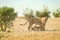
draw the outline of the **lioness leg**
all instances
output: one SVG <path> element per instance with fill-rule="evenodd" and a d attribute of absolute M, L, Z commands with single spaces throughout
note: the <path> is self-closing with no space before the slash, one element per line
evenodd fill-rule
<path fill-rule="evenodd" d="M 36 28 L 32 27 L 31 26 L 31 31 L 36 31 Z"/>
<path fill-rule="evenodd" d="M 40 27 L 41 31 L 45 31 L 45 28 L 44 27 Z"/>
<path fill-rule="evenodd" d="M 28 31 L 29 30 L 30 31 L 31 26 L 32 28 L 32 23 L 29 23 Z"/>

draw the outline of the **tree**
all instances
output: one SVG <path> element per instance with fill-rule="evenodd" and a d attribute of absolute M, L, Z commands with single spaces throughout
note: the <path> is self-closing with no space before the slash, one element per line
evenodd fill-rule
<path fill-rule="evenodd" d="M 50 10 L 49 12 L 48 8 L 44 8 L 43 11 L 39 12 L 40 11 L 36 11 L 36 17 L 42 17 L 40 18 L 45 17 L 50 17 L 49 13 L 50 15 Z"/>
<path fill-rule="evenodd" d="M 41 12 L 37 11 L 36 12 L 36 17 L 42 17 Z"/>
<path fill-rule="evenodd" d="M 60 17 L 60 9 L 57 9 L 54 13 L 53 11 L 53 16 L 56 17 Z"/>
<path fill-rule="evenodd" d="M 17 14 L 18 13 L 14 12 L 14 8 L 7 7 L 3 7 L 1 8 L 0 9 L 0 24 L 1 30 L 6 31 L 6 28 L 10 28 L 12 26 L 13 26 L 12 20 L 13 21 L 17 16 Z"/>
<path fill-rule="evenodd" d="M 28 20 L 33 17 L 34 17 L 33 14 L 33 10 L 31 9 L 28 9 L 24 10 L 24 14 L 23 12 L 24 17 Z"/>

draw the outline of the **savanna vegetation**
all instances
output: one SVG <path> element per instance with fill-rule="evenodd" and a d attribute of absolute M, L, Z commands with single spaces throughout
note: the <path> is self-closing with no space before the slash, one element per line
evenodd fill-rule
<path fill-rule="evenodd" d="M 0 30 L 1 31 L 5 32 L 6 31 L 8 30 L 6 29 L 11 29 L 9 28 L 13 27 L 13 22 L 17 16 L 17 12 L 15 12 L 15 9 L 11 7 L 0 7 Z M 26 19 L 28 20 L 32 17 L 33 18 L 37 18 L 35 17 L 40 18 L 42 19 L 43 17 L 47 17 L 46 18 L 42 24 L 43 28 L 44 27 L 49 17 L 52 17 L 50 15 L 51 11 L 48 10 L 48 8 L 45 8 L 41 11 L 36 11 L 38 10 L 35 11 L 31 9 L 28 9 L 24 10 L 23 14 Z M 53 16 L 54 17 L 60 17 L 60 9 L 56 9 L 56 11 L 52 12 Z M 4 34 L 6 33 L 2 34 L 1 32 L 0 33 L 0 40 L 3 36 L 4 37 L 6 36 Z M 11 31 L 7 31 L 9 32 Z M 7 35 L 8 34 L 6 34 L 6 35 Z M 45 37 L 44 36 L 44 38 L 45 38 Z"/>
<path fill-rule="evenodd" d="M 23 15 L 24 15 L 24 17 L 28 20 L 29 20 L 29 27 L 28 27 L 30 29 L 31 27 L 30 26 L 33 25 L 32 23 L 34 23 L 34 22 L 30 21 L 31 18 L 33 18 L 33 19 L 37 17 L 37 18 L 41 18 L 42 19 L 44 17 L 46 18 L 44 20 L 40 20 L 42 23 L 40 23 L 45 30 L 45 27 L 44 27 L 47 22 L 48 18 L 50 18 L 52 16 L 50 15 L 52 13 L 53 14 L 53 17 L 60 17 L 60 9 L 56 9 L 56 11 L 53 12 L 50 11 L 49 10 L 47 6 L 46 8 L 43 8 L 43 10 L 42 11 L 35 11 L 31 9 L 26 9 L 26 10 L 24 10 Z M 32 22 L 32 23 L 30 23 L 30 22 Z M 26 24 L 27 22 L 25 24 Z M 34 15 L 35 14 L 35 15 Z M 43 22 L 42 21 L 43 21 Z M 31 24 L 31 25 L 30 25 Z"/>
<path fill-rule="evenodd" d="M 6 31 L 8 29 L 6 28 L 11 28 L 13 25 L 12 21 L 17 17 L 17 12 L 15 12 L 15 9 L 11 7 L 0 7 L 0 30 L 2 31 Z M 35 11 L 31 9 L 28 9 L 24 10 L 23 14 L 26 19 L 28 20 L 32 17 L 35 17 L 33 18 L 38 17 L 42 19 L 44 17 L 46 17 L 45 21 L 43 23 L 44 26 L 46 24 L 46 20 L 50 17 L 52 17 L 50 15 L 51 11 L 48 10 L 48 6 L 47 8 L 45 8 L 41 11 L 36 11 L 38 10 Z M 54 18 L 55 17 L 60 17 L 60 9 L 56 9 L 56 11 L 52 12 Z"/>
<path fill-rule="evenodd" d="M 1 40 L 1 38 L 9 36 L 8 35 L 8 33 L 5 33 L 6 31 L 10 32 L 10 28 L 13 27 L 13 22 L 16 17 L 17 17 L 17 13 L 16 13 L 14 8 L 10 7 L 0 7 L 0 40 Z M 8 29 L 9 30 L 7 30 L 7 29 Z M 4 32 L 1 32 L 2 31 Z"/>
<path fill-rule="evenodd" d="M 6 31 L 8 29 L 6 28 L 11 28 L 13 25 L 12 21 L 17 17 L 17 12 L 15 12 L 15 9 L 11 7 L 0 7 L 0 30 L 2 31 Z M 48 17 L 46 18 L 52 17 L 50 15 L 51 11 L 48 10 L 48 6 L 47 8 L 45 8 L 41 11 L 35 11 L 31 9 L 28 9 L 24 10 L 23 16 L 24 15 L 26 19 L 29 19 L 31 17 L 38 17 L 42 18 L 43 17 Z M 56 9 L 56 11 L 52 12 L 54 18 L 55 17 L 60 17 L 60 9 Z M 34 16 L 34 14 L 35 14 L 35 15 Z"/>
<path fill-rule="evenodd" d="M 17 17 L 17 14 L 14 10 L 14 8 L 6 7 L 1 7 L 0 10 L 0 30 L 2 31 L 6 31 L 8 29 L 6 28 L 11 28 L 13 25 L 12 21 Z"/>
<path fill-rule="evenodd" d="M 56 17 L 60 17 L 60 9 L 55 9 L 57 10 L 53 12 L 53 16 Z"/>

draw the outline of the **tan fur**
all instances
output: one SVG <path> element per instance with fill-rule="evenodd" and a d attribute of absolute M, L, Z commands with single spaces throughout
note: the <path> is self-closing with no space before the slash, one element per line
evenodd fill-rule
<path fill-rule="evenodd" d="M 29 29 L 30 31 L 32 27 L 33 30 L 35 28 L 31 26 L 34 24 L 39 25 L 39 27 L 37 26 L 34 27 L 37 29 L 39 29 L 43 31 L 44 29 L 45 31 L 45 27 L 44 27 L 46 23 L 45 19 L 47 18 L 44 18 L 44 20 L 40 18 L 31 18 L 28 20 L 27 21 L 24 25 L 23 23 L 24 26 L 28 21 L 29 23 L 28 31 Z"/>

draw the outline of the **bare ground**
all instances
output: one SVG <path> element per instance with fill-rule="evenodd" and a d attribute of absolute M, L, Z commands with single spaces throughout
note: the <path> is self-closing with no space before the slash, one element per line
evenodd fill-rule
<path fill-rule="evenodd" d="M 14 22 L 14 27 L 12 27 L 12 31 L 13 32 L 9 33 L 9 36 L 1 39 L 4 40 L 60 40 L 60 31 L 29 31 L 27 30 L 28 24 L 28 23 L 24 26 L 20 26 L 21 22 L 22 24 L 25 23 L 25 20 L 21 18 L 19 19 L 18 17 Z"/>

